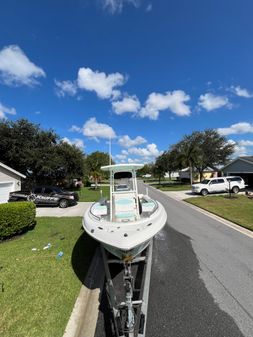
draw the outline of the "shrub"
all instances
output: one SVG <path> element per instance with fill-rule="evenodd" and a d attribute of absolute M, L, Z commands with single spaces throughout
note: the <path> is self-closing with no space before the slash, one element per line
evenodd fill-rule
<path fill-rule="evenodd" d="M 35 224 L 36 208 L 35 204 L 31 202 L 11 202 L 13 203 L 0 204 L 0 240 L 5 239 L 28 230 L 34 228 Z"/>

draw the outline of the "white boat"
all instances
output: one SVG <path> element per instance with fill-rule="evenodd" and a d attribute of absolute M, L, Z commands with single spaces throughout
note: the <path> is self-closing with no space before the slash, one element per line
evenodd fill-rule
<path fill-rule="evenodd" d="M 138 194 L 136 171 L 144 166 L 140 164 L 120 164 L 101 167 L 102 171 L 109 171 L 110 175 L 110 200 L 102 198 L 99 202 L 95 202 L 86 212 L 83 218 L 83 227 L 88 234 L 103 245 L 105 249 L 120 259 L 126 262 L 130 262 L 147 247 L 151 239 L 162 229 L 165 224 L 167 219 L 167 215 L 164 208 L 159 202 L 152 199 L 147 195 Z"/>

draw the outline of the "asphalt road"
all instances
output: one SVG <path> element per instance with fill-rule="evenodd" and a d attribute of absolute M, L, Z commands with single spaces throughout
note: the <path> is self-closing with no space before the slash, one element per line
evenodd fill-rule
<path fill-rule="evenodd" d="M 146 337 L 231 337 L 253 337 L 253 243 L 252 239 L 197 211 L 184 204 L 173 199 L 158 191 L 151 189 L 149 191 L 150 196 L 161 202 L 166 209 L 168 216 L 167 224 L 154 240 L 148 315 Z M 96 330 L 96 336 L 111 336 L 105 332 L 105 323 L 101 313 Z M 140 183 L 140 192 L 144 192 L 144 185 Z"/>

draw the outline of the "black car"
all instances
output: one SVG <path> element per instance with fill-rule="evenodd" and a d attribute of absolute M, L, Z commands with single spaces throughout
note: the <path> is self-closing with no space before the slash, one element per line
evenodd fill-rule
<path fill-rule="evenodd" d="M 22 191 L 10 192 L 9 198 L 8 202 L 17 201 L 33 201 L 36 205 L 40 205 L 47 206 L 47 205 L 58 206 L 61 208 L 65 208 L 71 205 L 75 205 L 79 198 L 77 192 L 71 192 L 65 191 L 55 186 L 37 186 L 32 189 L 32 192 Z"/>

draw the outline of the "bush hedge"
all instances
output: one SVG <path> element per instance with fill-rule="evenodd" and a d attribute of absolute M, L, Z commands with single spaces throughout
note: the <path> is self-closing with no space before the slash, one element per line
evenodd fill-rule
<path fill-rule="evenodd" d="M 36 208 L 35 204 L 31 202 L 11 202 L 13 203 L 0 204 L 0 240 L 2 240 L 18 234 L 22 233 L 27 230 L 34 228 L 35 224 Z"/>

